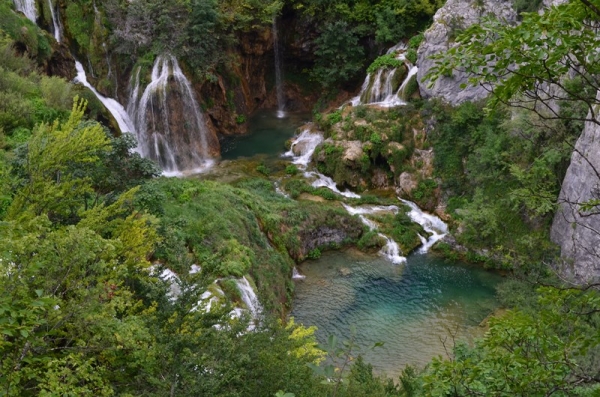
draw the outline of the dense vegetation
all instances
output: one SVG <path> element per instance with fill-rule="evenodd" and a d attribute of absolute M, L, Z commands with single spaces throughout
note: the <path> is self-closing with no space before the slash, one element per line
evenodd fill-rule
<path fill-rule="evenodd" d="M 547 265 L 555 254 L 546 234 L 573 143 L 595 101 L 598 60 L 585 50 L 598 45 L 583 23 L 600 19 L 586 3 L 574 1 L 555 13 L 524 15 L 522 27 L 504 28 L 493 21 L 456 39 L 463 45 L 439 66 L 440 75 L 462 66 L 477 72 L 489 66 L 480 51 L 498 56 L 496 69 L 515 61 L 507 51 L 516 36 L 531 50 L 518 54 L 528 73 L 517 73 L 498 89 L 491 104 L 464 104 L 457 108 L 419 100 L 405 108 L 381 112 L 360 107 L 315 117 L 330 139 L 317 150 L 317 166 L 340 184 L 363 188 L 379 169 L 387 183 L 423 167 L 413 159 L 416 149 L 434 148 L 436 156 L 433 178 L 421 177 L 412 197 L 426 208 L 442 187 L 458 241 L 469 250 L 466 258 L 502 265 L 519 277 L 502 285 L 498 294 L 509 311 L 491 320 L 488 334 L 473 346 L 457 344 L 450 360 L 436 359 L 425 369 L 407 368 L 396 382 L 374 376 L 370 365 L 363 362 L 353 341 L 341 342 L 332 337 L 325 346 L 316 346 L 313 329 L 282 321 L 293 287 L 289 277 L 295 262 L 327 249 L 353 243 L 366 250 L 375 249 L 383 243 L 337 205 L 330 192 L 313 188 L 291 176 L 285 186 L 294 198 L 303 193 L 322 195 L 329 203 L 290 200 L 277 194 L 267 178 L 245 178 L 231 185 L 208 181 L 160 178 L 157 167 L 129 150 L 136 144 L 130 135 L 114 136 L 98 120 L 104 110 L 88 92 L 62 79 L 43 75 L 38 68 L 52 54 L 51 37 L 14 12 L 10 0 L 0 0 L 0 355 L 0 396 L 92 395 L 294 396 L 594 396 L 600 391 L 600 301 L 596 285 L 578 288 L 560 283 Z M 168 50 L 183 58 L 199 79 L 214 79 L 235 63 L 232 50 L 240 33 L 265 28 L 278 13 L 293 12 L 313 20 L 317 28 L 313 77 L 328 89 L 353 79 L 383 47 L 422 30 L 441 2 L 424 0 L 390 1 L 140 1 L 104 1 L 97 15 L 92 1 L 78 0 L 65 4 L 66 28 L 78 55 L 84 55 L 102 72 L 105 56 L 114 49 L 127 69 L 137 63 L 148 68 L 155 55 Z M 491 112 L 483 107 L 501 103 L 523 105 L 530 89 L 542 79 L 561 83 L 565 89 L 557 115 L 496 106 Z M 381 229 L 409 249 L 418 241 L 417 230 L 403 214 L 380 216 Z M 256 286 L 265 309 L 265 317 L 231 316 L 234 309 L 245 308 L 235 281 L 244 275 Z M 313 230 L 321 227 L 344 229 L 348 237 L 336 245 L 306 246 Z M 365 152 L 352 164 L 344 163 L 337 140 L 357 139 Z M 570 57 L 572 52 L 580 61 L 568 64 L 548 63 L 548 56 Z M 436 125 L 428 136 L 414 136 L 415 123 Z M 558 78 L 574 66 L 587 72 L 570 81 Z M 385 57 L 374 63 L 380 67 L 395 65 Z M 486 82 L 496 77 L 488 72 L 478 75 Z M 167 269 L 177 276 L 168 280 L 161 276 Z M 439 249 L 447 255 L 457 254 L 448 246 Z M 109 90 L 114 82 L 106 80 L 98 83 Z M 517 0 L 523 11 L 534 10 Z M 586 34 L 564 35 L 579 29 Z"/>

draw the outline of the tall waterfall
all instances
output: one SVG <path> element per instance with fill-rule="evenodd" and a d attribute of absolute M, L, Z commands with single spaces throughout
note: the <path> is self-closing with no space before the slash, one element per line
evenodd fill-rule
<path fill-rule="evenodd" d="M 14 0 L 14 3 L 17 10 L 21 12 L 29 19 L 36 24 L 37 15 L 38 16 L 36 7 L 35 0 Z"/>
<path fill-rule="evenodd" d="M 62 34 L 62 30 L 58 13 L 58 7 L 55 11 L 55 8 L 52 2 L 52 0 L 48 0 L 48 5 L 51 15 L 53 26 L 53 34 L 56 41 L 60 43 L 61 42 Z"/>
<path fill-rule="evenodd" d="M 182 71 L 176 58 L 167 53 L 156 58 L 152 71 L 150 82 L 140 96 L 139 76 L 140 70 L 136 72 L 128 107 L 128 112 L 134 120 L 138 143 L 138 150 L 143 157 L 150 158 L 158 163 L 166 175 L 177 175 L 184 171 L 196 172 L 204 169 L 212 164 L 208 149 L 209 132 L 205 120 L 195 96 L 190 83 Z"/>
<path fill-rule="evenodd" d="M 387 54 L 396 54 L 396 59 L 403 63 L 400 67 L 391 69 L 383 67 L 377 70 L 375 73 L 367 75 L 358 95 L 350 101 L 353 106 L 364 104 L 371 104 L 383 107 L 391 107 L 405 105 L 407 99 L 405 90 L 409 82 L 416 77 L 418 68 L 410 63 L 405 57 L 406 45 L 401 43 L 388 50 Z"/>
<path fill-rule="evenodd" d="M 281 58 L 277 26 L 277 20 L 278 19 L 274 18 L 272 28 L 274 53 L 275 67 L 275 84 L 277 99 L 278 108 L 277 113 L 277 117 L 281 118 L 285 117 L 285 99 L 283 89 L 283 82 L 281 62 Z"/>
<path fill-rule="evenodd" d="M 130 118 L 127 112 L 120 103 L 113 99 L 105 97 L 98 92 L 87 80 L 87 77 L 84 68 L 80 62 L 76 61 L 76 68 L 77 74 L 75 81 L 80 83 L 91 90 L 113 116 L 117 123 L 121 132 L 134 132 L 135 130 L 134 124 Z"/>

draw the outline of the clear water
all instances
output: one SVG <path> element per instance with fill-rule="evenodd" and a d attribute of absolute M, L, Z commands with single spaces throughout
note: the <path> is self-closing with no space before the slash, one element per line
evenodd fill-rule
<path fill-rule="evenodd" d="M 228 138 L 221 143 L 221 155 L 223 160 L 232 160 L 245 157 L 247 158 L 259 155 L 265 155 L 273 159 L 278 158 L 286 151 L 285 142 L 294 136 L 297 128 L 302 124 L 310 120 L 310 115 L 301 113 L 287 113 L 287 118 L 277 118 L 277 110 L 263 110 L 254 115 L 249 121 L 249 133 L 245 135 Z"/>
<path fill-rule="evenodd" d="M 327 252 L 320 259 L 306 262 L 299 267 L 305 279 L 296 281 L 296 288 L 291 315 L 297 322 L 318 327 L 317 336 L 319 342 L 324 343 L 330 333 L 347 340 L 351 335 L 350 326 L 356 327 L 356 340 L 366 360 L 371 363 L 378 372 L 396 377 L 405 365 L 425 366 L 434 356 L 446 356 L 445 349 L 451 350 L 453 345 L 453 334 L 456 340 L 469 340 L 484 333 L 479 324 L 497 306 L 494 287 L 502 277 L 480 269 L 449 262 L 429 255 L 417 254 L 411 255 L 405 265 L 394 265 L 382 258 L 349 250 L 342 252 Z M 377 342 L 385 342 L 383 347 L 370 349 Z"/>

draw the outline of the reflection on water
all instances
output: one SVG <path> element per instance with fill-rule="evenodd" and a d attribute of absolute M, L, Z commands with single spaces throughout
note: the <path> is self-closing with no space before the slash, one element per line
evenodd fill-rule
<path fill-rule="evenodd" d="M 250 157 L 261 154 L 275 158 L 279 158 L 281 153 L 285 152 L 285 141 L 293 137 L 298 126 L 310 120 L 310 115 L 303 113 L 287 113 L 287 118 L 277 118 L 277 110 L 264 110 L 256 113 L 249 121 L 249 133 L 241 136 L 231 137 L 226 139 L 221 143 L 222 155 L 222 159 L 227 160 L 232 160 L 244 157 Z"/>
<path fill-rule="evenodd" d="M 444 341 L 448 349 L 452 349 L 452 338 L 467 339 L 483 334 L 479 324 L 497 305 L 494 295 L 494 287 L 500 280 L 500 276 L 475 268 L 457 265 L 426 255 L 416 254 L 408 258 L 408 264 L 397 266 L 379 257 L 370 256 L 354 251 L 325 253 L 319 260 L 305 262 L 299 269 L 307 278 L 297 282 L 291 315 L 297 322 L 318 327 L 317 337 L 322 344 L 331 333 L 343 339 L 349 339 L 351 326 L 356 326 L 356 340 L 365 358 L 378 371 L 396 376 L 406 364 L 423 366 L 434 356 L 445 355 Z M 383 348 L 369 349 L 377 342 L 384 342 Z"/>

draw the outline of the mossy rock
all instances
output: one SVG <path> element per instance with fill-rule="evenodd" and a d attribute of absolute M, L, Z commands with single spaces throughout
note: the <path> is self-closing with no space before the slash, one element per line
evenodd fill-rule
<path fill-rule="evenodd" d="M 396 92 L 399 88 L 407 75 L 408 71 L 406 65 L 402 65 L 402 66 L 396 69 L 395 68 L 394 74 L 391 81 L 392 87 L 392 92 Z"/>

